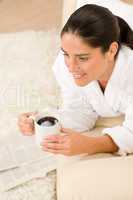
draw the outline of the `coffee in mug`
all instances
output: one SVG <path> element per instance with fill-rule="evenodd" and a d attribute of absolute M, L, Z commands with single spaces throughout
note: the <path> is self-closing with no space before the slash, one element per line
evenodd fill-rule
<path fill-rule="evenodd" d="M 36 144 L 40 146 L 40 144 L 46 136 L 55 134 L 59 134 L 60 132 L 60 125 L 59 121 L 56 117 L 50 116 L 39 116 L 37 115 L 36 117 L 32 116 L 29 118 L 32 118 L 34 121 L 35 132 L 35 136 Z"/>

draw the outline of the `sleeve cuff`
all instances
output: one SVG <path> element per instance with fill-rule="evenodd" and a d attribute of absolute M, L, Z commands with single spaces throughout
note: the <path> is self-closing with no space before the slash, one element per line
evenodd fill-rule
<path fill-rule="evenodd" d="M 108 128 L 104 128 L 102 132 L 102 134 L 108 134 L 113 140 L 119 148 L 119 149 L 116 153 L 117 155 L 124 156 L 128 154 L 133 153 L 133 132 L 132 132 L 128 129 L 123 126 L 114 126 L 116 127 Z"/>

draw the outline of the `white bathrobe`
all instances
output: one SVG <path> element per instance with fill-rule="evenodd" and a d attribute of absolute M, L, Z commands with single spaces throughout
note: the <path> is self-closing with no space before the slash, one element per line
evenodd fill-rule
<path fill-rule="evenodd" d="M 83 87 L 80 87 L 76 85 L 71 74 L 69 73 L 64 61 L 64 57 L 61 51 L 57 58 L 53 67 L 53 71 L 61 89 L 63 101 L 61 109 L 62 113 L 63 125 L 81 132 L 89 130 L 93 128 L 98 116 L 105 117 L 109 117 L 118 116 L 124 113 L 125 119 L 121 126 L 110 127 L 103 129 L 103 134 L 108 134 L 113 140 L 119 148 L 118 155 L 126 155 L 129 153 L 133 153 L 133 50 L 125 46 L 122 46 L 117 58 L 114 69 L 103 94 L 99 84 L 96 80 Z"/>

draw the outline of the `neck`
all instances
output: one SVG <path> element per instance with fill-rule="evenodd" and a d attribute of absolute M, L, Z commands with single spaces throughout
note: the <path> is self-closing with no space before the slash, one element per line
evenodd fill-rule
<path fill-rule="evenodd" d="M 102 87 L 103 88 L 105 88 L 109 79 L 110 79 L 112 73 L 115 65 L 115 61 L 112 61 L 108 66 L 108 70 L 106 70 L 106 72 L 101 76 L 99 80 L 98 80 L 100 84 Z"/>

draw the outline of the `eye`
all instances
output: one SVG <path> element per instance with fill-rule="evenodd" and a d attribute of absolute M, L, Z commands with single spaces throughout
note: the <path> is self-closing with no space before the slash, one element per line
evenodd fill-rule
<path fill-rule="evenodd" d="M 65 53 L 63 53 L 63 55 L 68 57 L 69 55 Z"/>
<path fill-rule="evenodd" d="M 79 57 L 79 60 L 82 61 L 88 61 L 89 58 L 87 57 Z"/>
<path fill-rule="evenodd" d="M 64 57 L 69 57 L 69 55 L 61 49 L 61 52 Z"/>
<path fill-rule="evenodd" d="M 69 55 L 63 52 L 63 56 L 65 57 L 69 57 Z"/>

